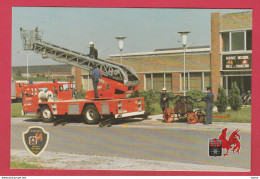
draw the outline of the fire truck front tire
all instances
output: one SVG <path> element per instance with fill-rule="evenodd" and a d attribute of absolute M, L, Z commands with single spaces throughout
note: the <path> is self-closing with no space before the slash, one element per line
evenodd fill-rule
<path fill-rule="evenodd" d="M 43 106 L 41 109 L 41 118 L 44 122 L 48 123 L 53 122 L 54 118 L 51 111 L 48 106 Z"/>
<path fill-rule="evenodd" d="M 87 105 L 84 109 L 82 113 L 84 120 L 89 124 L 97 124 L 99 122 L 100 116 L 97 110 L 95 105 L 89 104 L 91 105 Z"/>

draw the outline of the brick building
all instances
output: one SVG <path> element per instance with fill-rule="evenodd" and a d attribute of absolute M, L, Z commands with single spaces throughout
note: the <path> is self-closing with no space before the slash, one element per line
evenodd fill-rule
<path fill-rule="evenodd" d="M 188 47 L 186 55 L 186 90 L 197 90 L 206 91 L 206 87 L 211 86 L 215 95 L 219 86 L 223 86 L 226 90 L 227 95 L 233 81 L 236 81 L 241 91 L 251 90 L 251 80 L 252 34 L 252 11 L 247 12 L 225 14 L 221 14 L 217 12 L 211 14 L 211 42 L 210 46 Z M 160 91 L 163 86 L 175 93 L 183 93 L 183 48 L 171 48 L 169 49 L 159 49 L 149 52 L 133 53 L 123 54 L 123 64 L 132 67 L 137 73 L 141 81 L 139 88 L 141 90 L 147 90 L 151 89 Z M 84 90 L 92 90 L 92 83 L 88 72 L 82 71 L 76 68 L 76 73 L 82 78 L 76 78 L 79 87 L 82 83 Z M 120 55 L 111 55 L 108 60 L 111 60 L 120 63 Z"/>
<path fill-rule="evenodd" d="M 235 13 L 225 14 L 221 14 L 217 12 L 211 14 L 211 61 L 212 87 L 216 90 L 220 83 L 226 90 L 227 95 L 228 91 L 231 87 L 232 82 L 236 81 L 239 87 L 242 92 L 246 92 L 247 90 L 251 90 L 252 61 L 252 11 Z"/>
<path fill-rule="evenodd" d="M 176 48 L 172 49 L 159 49 L 152 52 L 137 53 L 125 54 L 123 56 L 123 64 L 129 66 L 133 67 L 137 73 L 141 81 L 139 88 L 141 90 L 149 90 L 151 89 L 160 91 L 164 87 L 176 93 L 182 93 L 184 88 L 183 59 L 183 48 Z M 209 86 L 211 82 L 210 67 L 210 50 L 209 46 L 204 46 L 202 47 L 191 47 L 186 50 L 186 73 L 185 78 L 186 86 L 186 90 L 198 90 L 205 91 L 207 86 Z M 120 63 L 120 56 L 116 55 L 111 55 L 109 59 Z"/>

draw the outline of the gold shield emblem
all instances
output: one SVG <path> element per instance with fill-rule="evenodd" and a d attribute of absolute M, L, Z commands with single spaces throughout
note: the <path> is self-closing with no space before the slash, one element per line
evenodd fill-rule
<path fill-rule="evenodd" d="M 37 156 L 41 154 L 44 150 L 46 147 L 48 143 L 49 137 L 49 133 L 47 132 L 41 127 L 35 126 L 31 126 L 33 127 L 29 127 L 27 131 L 23 132 L 23 136 L 22 134 L 24 144 L 28 151 L 35 156 Z"/>

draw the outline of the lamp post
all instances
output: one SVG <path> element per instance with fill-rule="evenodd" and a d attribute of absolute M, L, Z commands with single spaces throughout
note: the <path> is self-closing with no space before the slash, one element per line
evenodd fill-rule
<path fill-rule="evenodd" d="M 122 65 L 122 54 L 124 39 L 127 37 L 124 37 L 120 36 L 122 37 L 114 37 L 118 40 L 119 44 L 120 55 L 120 59 Z"/>
<path fill-rule="evenodd" d="M 186 83 L 185 79 L 186 65 L 186 56 L 185 56 L 187 45 L 187 40 L 188 34 L 191 32 L 187 31 L 181 31 L 177 33 L 180 33 L 182 40 L 182 42 L 184 50 L 184 96 L 186 96 Z"/>
<path fill-rule="evenodd" d="M 35 53 L 31 53 L 27 55 L 27 79 L 28 81 L 29 72 L 28 68 L 28 64 L 29 56 Z"/>

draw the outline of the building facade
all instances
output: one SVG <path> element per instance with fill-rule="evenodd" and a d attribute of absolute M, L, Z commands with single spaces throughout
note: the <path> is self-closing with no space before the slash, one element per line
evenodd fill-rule
<path fill-rule="evenodd" d="M 236 82 L 242 93 L 251 90 L 252 60 L 252 11 L 245 12 L 225 14 L 217 12 L 211 14 L 211 41 L 210 46 L 188 47 L 186 51 L 186 66 L 185 81 L 186 91 L 195 90 L 206 92 L 206 87 L 211 86 L 213 90 L 213 93 L 217 94 L 219 86 L 223 86 L 226 90 L 226 94 L 228 95 L 233 82 Z M 140 79 L 139 90 L 160 90 L 165 87 L 174 93 L 181 94 L 184 92 L 184 53 L 183 48 L 172 48 L 170 49 L 158 49 L 150 52 L 132 53 L 126 53 L 122 54 L 123 60 L 123 64 L 132 67 L 136 72 Z M 77 68 L 73 69 L 76 76 L 76 84 L 78 90 L 82 86 L 84 90 L 93 90 L 91 78 L 89 72 Z M 111 55 L 109 60 L 120 63 L 120 54 L 115 55 Z"/>
<path fill-rule="evenodd" d="M 160 91 L 164 87 L 168 88 L 166 89 L 175 93 L 183 93 L 184 89 L 184 60 L 184 52 L 183 48 L 176 48 L 174 49 L 159 49 L 152 52 L 135 53 L 127 54 L 123 54 L 123 64 L 131 67 L 135 70 L 141 81 L 139 87 L 140 90 L 155 90 Z M 210 64 L 210 50 L 209 46 L 205 46 L 201 47 L 193 47 L 187 48 L 186 53 L 185 87 L 186 91 L 192 90 L 196 90 L 205 91 L 207 86 L 211 85 Z M 116 61 L 114 62 L 120 63 L 120 55 L 111 55 L 109 60 Z"/>
<path fill-rule="evenodd" d="M 211 59 L 214 64 L 211 71 L 212 76 L 217 76 L 217 80 L 213 78 L 212 85 L 216 88 L 219 83 L 226 89 L 226 94 L 228 94 L 233 82 L 236 82 L 242 93 L 251 90 L 252 62 L 252 11 L 247 12 L 233 13 L 228 14 L 212 13 L 211 18 Z"/>

